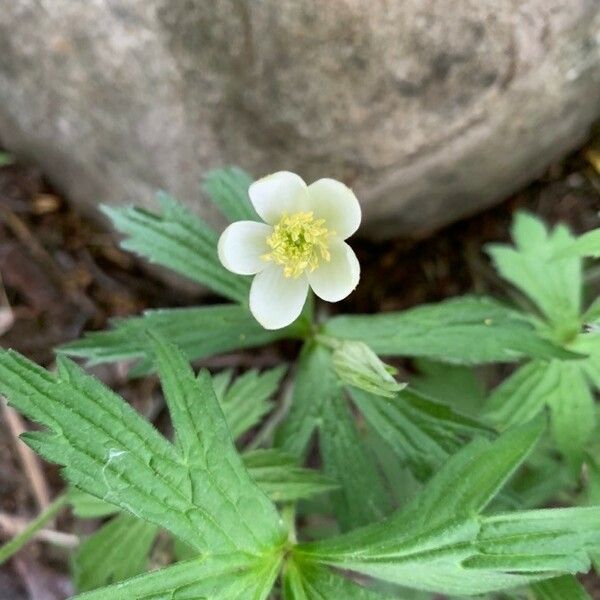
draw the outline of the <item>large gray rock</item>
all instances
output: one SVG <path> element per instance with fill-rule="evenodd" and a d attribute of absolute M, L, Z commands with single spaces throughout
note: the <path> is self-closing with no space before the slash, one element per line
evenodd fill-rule
<path fill-rule="evenodd" d="M 342 179 L 354 187 L 365 208 L 365 230 L 375 236 L 398 234 L 417 235 L 495 202 L 539 174 L 543 168 L 582 141 L 600 110 L 600 1 L 589 0 L 213 0 L 4 0 L 0 13 L 0 139 L 11 150 L 40 164 L 54 183 L 74 201 L 89 210 L 99 203 L 148 202 L 156 188 L 166 189 L 212 220 L 216 217 L 199 192 L 200 177 L 208 168 L 236 162 L 258 176 L 281 168 L 300 172 L 308 181 L 325 175 Z"/>

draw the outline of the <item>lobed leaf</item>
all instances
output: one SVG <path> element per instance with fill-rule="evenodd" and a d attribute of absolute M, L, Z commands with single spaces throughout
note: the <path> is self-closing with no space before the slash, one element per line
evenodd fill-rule
<path fill-rule="evenodd" d="M 142 364 L 135 370 L 138 375 L 144 374 L 152 370 L 152 363 L 145 336 L 147 331 L 156 331 L 180 347 L 190 361 L 238 349 L 256 347 L 281 339 L 298 337 L 300 324 L 296 324 L 280 330 L 265 330 L 244 307 L 231 304 L 191 308 L 154 310 L 148 311 L 141 317 L 115 321 L 111 331 L 90 332 L 82 339 L 63 345 L 58 351 L 65 354 L 86 359 L 89 365 L 125 360 L 142 359 Z"/>
<path fill-rule="evenodd" d="M 476 440 L 454 455 L 411 504 L 384 520 L 331 539 L 301 545 L 294 550 L 302 559 L 331 565 L 401 585 L 447 594 L 480 594 L 523 585 L 563 574 L 587 570 L 590 564 L 590 555 L 600 542 L 600 507 L 538 510 L 487 516 L 479 514 L 532 449 L 544 428 L 539 420 L 506 432 L 495 441 Z"/>
<path fill-rule="evenodd" d="M 224 555 L 208 555 L 199 557 L 110 586 L 76 596 L 73 600 L 153 600 L 261 600 L 266 599 L 271 590 L 280 565 L 280 559 L 277 555 L 261 561 L 254 556 L 243 553 L 233 553 Z"/>
<path fill-rule="evenodd" d="M 576 238 L 572 243 L 557 250 L 556 254 L 556 258 L 561 259 L 565 259 L 575 257 L 589 257 L 596 258 L 600 257 L 600 229 L 595 229 Z"/>
<path fill-rule="evenodd" d="M 15 407 L 31 419 L 46 426 L 49 431 L 28 433 L 23 437 L 31 447 L 47 459 L 62 465 L 65 478 L 82 490 L 132 513 L 136 516 L 167 529 L 198 551 L 224 552 L 244 551 L 258 555 L 281 542 L 282 534 L 276 509 L 253 483 L 236 452 L 208 380 L 197 382 L 180 352 L 167 357 L 169 350 L 159 344 L 156 351 L 162 354 L 161 363 L 169 404 L 174 414 L 180 451 L 166 440 L 146 421 L 120 398 L 67 359 L 60 359 L 58 372 L 55 376 L 11 351 L 0 351 L 0 389 Z M 191 401 L 201 416 L 185 421 Z M 197 451 L 190 448 L 195 431 L 199 437 Z"/>
<path fill-rule="evenodd" d="M 448 405 L 432 400 L 411 389 L 403 390 L 393 398 L 387 399 L 353 388 L 350 393 L 358 409 L 376 433 L 383 438 L 396 454 L 411 470 L 416 478 L 422 480 L 428 479 L 434 471 L 441 467 L 451 455 L 475 435 L 489 435 L 491 430 L 479 422 L 455 411 Z"/>
<path fill-rule="evenodd" d="M 225 168 L 212 170 L 204 177 L 203 188 L 209 195 L 211 199 L 229 221 L 233 222 L 247 220 L 261 221 L 248 198 L 248 189 L 252 181 L 251 176 L 239 167 L 232 166 Z"/>
<path fill-rule="evenodd" d="M 154 525 L 125 514 L 121 514 L 106 524 L 82 543 L 76 551 L 73 561 L 73 575 L 76 588 L 80 591 L 92 590 L 116 581 L 121 581 L 139 574 L 146 570 L 150 551 L 154 542 L 158 528 Z"/>
<path fill-rule="evenodd" d="M 565 226 L 559 225 L 552 232 L 548 232 L 541 221 L 532 215 L 518 212 L 513 225 L 513 238 L 516 244 L 516 248 L 500 244 L 488 245 L 488 251 L 501 275 L 527 295 L 552 322 L 561 326 L 578 323 L 581 309 L 582 271 L 581 259 L 575 258 L 558 260 L 553 257 L 563 249 L 572 245 L 573 237 Z"/>
<path fill-rule="evenodd" d="M 296 560 L 291 560 L 286 565 L 283 583 L 284 600 L 321 600 L 337 598 L 347 600 L 384 600 L 391 597 L 381 595 L 376 592 L 357 585 L 328 568 L 308 562 Z"/>
<path fill-rule="evenodd" d="M 220 383 L 221 387 L 220 391 L 217 395 L 232 436 L 235 439 L 248 431 L 258 423 L 266 413 L 272 409 L 273 405 L 270 400 L 277 390 L 281 380 L 286 371 L 285 367 L 279 367 L 259 373 L 255 370 L 250 370 L 235 379 L 234 383 L 224 382 Z"/>
<path fill-rule="evenodd" d="M 574 576 L 566 575 L 564 576 L 551 579 L 534 584 L 532 587 L 536 600 L 592 600 L 583 587 Z"/>
<path fill-rule="evenodd" d="M 275 449 L 268 450 L 256 450 L 244 453 L 243 460 L 251 476 L 260 488 L 275 502 L 291 502 L 312 497 L 338 488 L 337 482 L 315 470 L 304 468 L 299 466 L 296 458 Z"/>
<path fill-rule="evenodd" d="M 513 362 L 526 355 L 537 358 L 576 358 L 580 356 L 557 346 L 540 336 L 525 316 L 489 298 L 466 296 L 434 304 L 424 305 L 404 311 L 371 315 L 343 316 L 335 317 L 326 323 L 323 330 L 324 334 L 343 339 L 358 340 L 368 344 L 378 355 L 428 357 L 444 362 L 464 364 L 479 364 L 493 362 Z"/>
<path fill-rule="evenodd" d="M 147 259 L 151 262 L 168 268 L 207 287 L 220 295 L 243 304 L 247 303 L 250 283 L 249 279 L 229 272 L 220 263 L 217 252 L 218 235 L 212 228 L 167 194 L 162 193 L 156 196 L 162 212 L 156 213 L 132 206 L 124 207 L 103 206 L 102 210 L 111 220 L 116 229 L 127 236 L 121 245 L 125 249 L 133 252 Z"/>

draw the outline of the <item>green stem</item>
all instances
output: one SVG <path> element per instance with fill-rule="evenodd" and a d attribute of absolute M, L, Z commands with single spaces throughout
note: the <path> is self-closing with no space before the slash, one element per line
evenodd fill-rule
<path fill-rule="evenodd" d="M 320 344 L 334 351 L 338 349 L 342 346 L 342 342 L 340 339 L 324 334 L 319 333 L 315 336 L 315 340 Z"/>
<path fill-rule="evenodd" d="M 286 504 L 282 509 L 281 515 L 284 523 L 288 532 L 288 543 L 292 545 L 297 545 L 296 526 L 296 510 L 294 504 Z"/>
<path fill-rule="evenodd" d="M 66 493 L 59 496 L 43 511 L 33 520 L 29 524 L 22 532 L 0 548 L 0 565 L 1 565 L 24 546 L 33 536 L 57 515 L 67 503 L 68 497 Z"/>

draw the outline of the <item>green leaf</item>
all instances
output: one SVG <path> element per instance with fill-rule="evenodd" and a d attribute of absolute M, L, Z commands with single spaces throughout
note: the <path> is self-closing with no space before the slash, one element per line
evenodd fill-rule
<path fill-rule="evenodd" d="M 536 217 L 525 213 L 517 213 L 513 227 L 513 238 L 517 244 L 516 248 L 507 245 L 495 244 L 488 246 L 488 251 L 501 275 L 528 296 L 550 320 L 557 325 L 577 328 L 581 309 L 582 269 L 581 261 L 577 258 L 557 260 L 553 256 L 562 249 L 571 245 L 573 237 L 565 226 L 559 225 L 550 234 Z"/>
<path fill-rule="evenodd" d="M 398 383 L 392 374 L 396 370 L 381 361 L 373 351 L 363 342 L 349 341 L 342 341 L 335 349 L 333 353 L 333 366 L 338 376 L 346 384 L 382 396 L 390 398 L 407 385 Z"/>
<path fill-rule="evenodd" d="M 72 487 L 69 490 L 69 503 L 71 504 L 74 515 L 82 519 L 102 518 L 113 515 L 120 511 L 117 507 L 89 494 Z"/>
<path fill-rule="evenodd" d="M 301 456 L 305 453 L 321 419 L 322 406 L 331 402 L 340 394 L 340 386 L 331 364 L 331 353 L 321 345 L 310 342 L 304 345 L 300 355 L 294 384 L 292 401 L 288 414 L 276 432 L 275 439 L 275 445 L 284 451 L 293 455 Z"/>
<path fill-rule="evenodd" d="M 233 438 L 237 438 L 259 423 L 262 417 L 272 409 L 273 405 L 270 400 L 278 388 L 280 382 L 286 370 L 284 366 L 261 372 L 254 370 L 248 371 L 239 377 L 230 385 L 221 391 L 221 396 L 217 395 Z"/>
<path fill-rule="evenodd" d="M 158 195 L 157 199 L 161 209 L 159 214 L 132 206 L 124 207 L 103 206 L 102 210 L 111 220 L 116 229 L 127 236 L 121 245 L 125 249 L 133 252 L 147 259 L 151 262 L 166 267 L 207 287 L 223 296 L 243 304 L 248 302 L 250 279 L 229 272 L 220 263 L 217 252 L 218 234 L 180 203 L 164 193 Z"/>
<path fill-rule="evenodd" d="M 583 587 L 574 576 L 565 575 L 561 577 L 546 580 L 533 585 L 532 588 L 534 592 L 536 600 L 592 600 Z"/>
<path fill-rule="evenodd" d="M 198 551 L 225 552 L 242 551 L 259 554 L 281 543 L 282 533 L 278 515 L 274 507 L 252 481 L 235 449 L 207 375 L 197 382 L 182 355 L 163 343 L 157 343 L 160 367 L 165 380 L 165 391 L 177 431 L 177 448 L 164 439 L 152 426 L 120 398 L 68 360 L 59 358 L 57 375 L 53 375 L 11 351 L 0 351 L 0 390 L 18 410 L 31 419 L 46 426 L 49 431 L 28 433 L 23 438 L 33 449 L 48 460 L 63 465 L 65 478 L 80 489 L 150 522 L 167 529 Z M 191 448 L 197 434 L 197 445 Z"/>
<path fill-rule="evenodd" d="M 267 450 L 254 450 L 243 455 L 244 462 L 251 476 L 261 489 L 275 502 L 291 502 L 322 494 L 338 487 L 335 481 L 312 469 L 303 468 L 299 466 L 295 457 L 274 449 Z"/>
<path fill-rule="evenodd" d="M 347 402 L 343 397 L 343 390 L 333 370 L 331 352 L 320 344 L 308 343 L 302 348 L 290 411 L 278 430 L 275 439 L 275 445 L 294 456 L 303 456 L 314 432 L 319 430 L 319 439 L 325 474 L 340 485 L 340 489 L 332 494 L 337 517 L 344 528 L 348 528 L 353 523 L 366 523 L 380 518 L 389 511 L 389 500 L 371 454 L 358 432 Z"/>
<path fill-rule="evenodd" d="M 407 507 L 384 520 L 332 539 L 301 545 L 296 550 L 303 558 L 354 571 L 401 585 L 447 594 L 477 594 L 514 587 L 566 572 L 585 570 L 589 565 L 589 549 L 600 542 L 600 509 L 565 509 L 533 511 L 487 517 L 478 516 L 535 445 L 543 429 L 543 422 L 539 420 L 505 433 L 492 443 L 481 439 L 473 441 L 450 459 L 442 469 Z"/>
<path fill-rule="evenodd" d="M 581 460 L 583 451 L 592 434 L 596 421 L 594 400 L 586 378 L 587 361 L 552 361 L 548 362 L 534 361 L 523 366 L 493 391 L 484 413 L 490 421 L 503 428 L 526 422 L 536 415 L 547 405 L 550 409 L 553 435 L 558 449 L 575 463 Z"/>
<path fill-rule="evenodd" d="M 485 388 L 472 367 L 441 363 L 422 358 L 416 360 L 417 375 L 413 376 L 410 381 L 411 388 L 425 396 L 448 404 L 467 415 L 478 416 L 486 398 Z"/>
<path fill-rule="evenodd" d="M 524 356 L 543 358 L 573 358 L 579 356 L 550 343 L 538 335 L 529 321 L 524 315 L 509 309 L 489 298 L 465 296 L 435 304 L 424 305 L 402 312 L 385 313 L 374 315 L 342 316 L 336 317 L 325 323 L 324 334 L 342 339 L 359 340 L 369 345 L 378 355 L 428 357 L 451 363 L 474 364 L 515 361 Z"/>
<path fill-rule="evenodd" d="M 401 392 L 391 399 L 386 399 L 358 390 L 350 390 L 351 395 L 358 408 L 371 426 L 389 445 L 400 459 L 409 467 L 417 479 L 425 480 L 445 463 L 449 456 L 475 435 L 488 435 L 492 432 L 479 422 L 455 411 L 449 406 L 426 397 L 410 389 Z"/>
<path fill-rule="evenodd" d="M 594 430 L 596 422 L 595 402 L 582 368 L 577 362 L 556 362 L 559 371 L 558 386 L 554 394 L 548 395 L 548 402 L 551 409 L 551 421 L 553 435 L 559 450 L 576 463 L 580 462 L 587 443 L 590 439 Z"/>
<path fill-rule="evenodd" d="M 259 561 L 256 556 L 252 556 L 245 553 L 232 553 L 224 555 L 203 556 L 187 561 L 101 589 L 76 596 L 73 600 L 153 600 L 230 600 L 234 598 L 250 598 L 254 600 L 265 600 L 271 590 L 280 565 L 280 556 L 272 556 L 267 560 Z"/>
<path fill-rule="evenodd" d="M 541 411 L 546 404 L 550 396 L 556 394 L 560 383 L 560 368 L 557 361 L 550 362 L 534 361 L 528 363 L 521 367 L 494 389 L 487 402 L 484 413 L 487 419 L 499 427 L 504 428 L 524 423 L 530 420 Z"/>
<path fill-rule="evenodd" d="M 14 163 L 15 162 L 13 157 L 9 154 L 5 152 L 0 152 L 0 167 L 2 167 L 10 165 Z"/>
<path fill-rule="evenodd" d="M 591 257 L 596 258 L 600 257 L 600 229 L 595 229 L 576 238 L 571 244 L 564 246 L 557 250 L 556 255 L 556 259 L 565 259 L 575 257 Z"/>
<path fill-rule="evenodd" d="M 211 171 L 206 175 L 203 184 L 203 188 L 221 211 L 231 222 L 247 220 L 260 221 L 248 197 L 248 189 L 252 181 L 251 176 L 240 168 L 235 166 Z"/>
<path fill-rule="evenodd" d="M 329 568 L 296 559 L 288 562 L 285 567 L 283 584 L 284 592 L 284 600 L 331 600 L 335 599 L 352 600 L 383 600 L 390 597 L 381 595 L 373 591 L 359 586 L 346 579 Z"/>
<path fill-rule="evenodd" d="M 112 520 L 83 542 L 76 551 L 73 562 L 74 579 L 76 587 L 79 591 L 87 591 L 132 577 L 143 572 L 146 568 L 149 556 L 158 528 L 154 525 L 128 515 L 122 514 Z"/>
<path fill-rule="evenodd" d="M 59 352 L 75 357 L 87 359 L 89 365 L 125 360 L 142 359 L 142 365 L 135 370 L 138 375 L 144 374 L 153 369 L 145 337 L 147 331 L 158 332 L 180 347 L 190 361 L 242 348 L 250 348 L 267 344 L 281 339 L 299 336 L 298 324 L 279 330 L 265 330 L 244 307 L 231 304 L 192 308 L 156 310 L 148 311 L 141 317 L 115 321 L 113 330 L 88 333 L 83 339 L 72 342 L 59 348 Z"/>
<path fill-rule="evenodd" d="M 336 516 L 343 530 L 382 519 L 391 509 L 389 496 L 383 484 L 373 455 L 358 431 L 347 400 L 343 398 L 341 388 L 337 396 L 322 405 L 319 427 L 319 440 L 325 473 L 340 484 L 341 488 L 331 494 Z"/>

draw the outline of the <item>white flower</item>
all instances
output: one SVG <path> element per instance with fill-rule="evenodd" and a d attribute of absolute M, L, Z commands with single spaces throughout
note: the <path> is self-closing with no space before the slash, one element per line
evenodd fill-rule
<path fill-rule="evenodd" d="M 300 315 L 310 286 L 318 297 L 330 302 L 337 302 L 348 296 L 359 282 L 360 268 L 355 252 L 344 241 L 358 229 L 361 219 L 361 209 L 355 194 L 341 182 L 331 179 L 321 179 L 308 186 L 298 175 L 283 170 L 253 182 L 249 189 L 250 200 L 264 223 L 252 221 L 239 221 L 228 226 L 219 238 L 218 251 L 220 261 L 229 271 L 243 275 L 256 275 L 251 286 L 249 303 L 251 312 L 265 329 L 277 329 L 289 325 Z"/>

